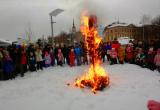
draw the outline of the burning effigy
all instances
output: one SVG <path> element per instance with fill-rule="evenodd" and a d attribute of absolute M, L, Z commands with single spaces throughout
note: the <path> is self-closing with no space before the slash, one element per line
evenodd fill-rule
<path fill-rule="evenodd" d="M 107 73 L 105 71 L 101 66 L 101 59 L 99 49 L 100 44 L 102 40 L 102 37 L 99 36 L 97 28 L 97 17 L 94 15 L 83 15 L 81 21 L 81 26 L 80 28 L 81 32 L 84 37 L 86 48 L 87 46 L 87 51 L 89 55 L 90 61 L 90 66 L 88 71 L 81 77 L 76 79 L 75 84 L 75 86 L 82 88 L 87 87 L 91 88 L 92 92 L 95 93 L 96 93 L 97 90 L 102 90 L 109 85 L 109 77 Z"/>

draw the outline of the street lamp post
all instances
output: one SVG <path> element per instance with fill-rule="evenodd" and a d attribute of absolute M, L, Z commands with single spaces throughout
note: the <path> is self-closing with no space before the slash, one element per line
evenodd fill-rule
<path fill-rule="evenodd" d="M 54 35 L 53 24 L 57 22 L 53 22 L 52 16 L 50 16 L 51 18 L 51 34 L 52 38 Z"/>
<path fill-rule="evenodd" d="M 54 35 L 53 24 L 57 22 L 54 22 L 52 17 L 54 16 L 55 17 L 60 14 L 60 13 L 64 11 L 63 9 L 56 9 L 54 10 L 50 13 L 49 13 L 51 20 L 51 36 L 54 37 Z"/>

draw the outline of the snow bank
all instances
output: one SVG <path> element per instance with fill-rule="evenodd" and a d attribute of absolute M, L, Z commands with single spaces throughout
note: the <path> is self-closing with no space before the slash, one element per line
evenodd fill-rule
<path fill-rule="evenodd" d="M 139 67 L 139 66 L 127 64 L 123 65 L 115 65 L 109 66 L 111 65 L 103 64 L 104 68 L 109 72 L 111 82 L 110 86 L 103 91 L 96 94 L 91 93 L 89 89 L 80 89 L 73 86 L 68 87 L 66 84 L 69 82 L 72 83 L 76 77 L 80 76 L 87 68 L 87 66 L 73 67 L 71 68 L 67 66 L 63 67 L 55 67 L 32 73 L 26 73 L 26 77 L 22 78 L 19 77 L 14 80 L 0 82 L 0 110 L 147 110 L 147 101 L 150 99 L 160 100 L 160 74 L 156 71 L 152 71 Z"/>

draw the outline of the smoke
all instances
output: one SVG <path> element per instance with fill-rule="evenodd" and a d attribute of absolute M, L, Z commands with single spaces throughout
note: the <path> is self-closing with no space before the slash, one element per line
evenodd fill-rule
<path fill-rule="evenodd" d="M 107 20 L 106 13 L 107 15 L 107 9 L 105 5 L 107 1 L 106 1 L 104 5 L 104 1 L 96 0 L 86 0 L 83 5 L 83 7 L 84 5 L 83 10 L 87 10 L 91 15 L 96 15 L 98 19 L 98 23 L 101 24 L 105 24 Z"/>
<path fill-rule="evenodd" d="M 81 14 L 85 11 L 89 12 L 89 14 L 94 15 L 96 15 L 98 19 L 98 23 L 101 24 L 106 24 L 107 22 L 107 9 L 105 3 L 106 5 L 107 1 L 101 0 L 60 0 L 61 2 L 64 6 L 63 6 L 65 9 L 70 15 L 73 14 L 75 15 L 71 15 L 77 20 L 75 21 L 79 23 L 81 16 Z"/>

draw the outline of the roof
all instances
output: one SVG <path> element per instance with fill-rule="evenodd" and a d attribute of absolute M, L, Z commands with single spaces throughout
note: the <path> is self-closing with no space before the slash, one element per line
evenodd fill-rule
<path fill-rule="evenodd" d="M 114 23 L 110 24 L 107 26 L 108 28 L 120 26 L 128 26 L 128 24 L 127 23 L 123 23 L 118 21 L 116 22 L 112 22 Z"/>
<path fill-rule="evenodd" d="M 127 27 L 125 26 L 132 27 L 137 27 L 133 24 L 129 24 L 122 22 L 116 21 L 118 22 L 114 22 L 108 25 L 104 28 L 104 31 L 109 28 L 120 27 Z"/>
<path fill-rule="evenodd" d="M 5 40 L 0 38 L 0 46 L 7 46 L 12 44 L 12 41 Z"/>

